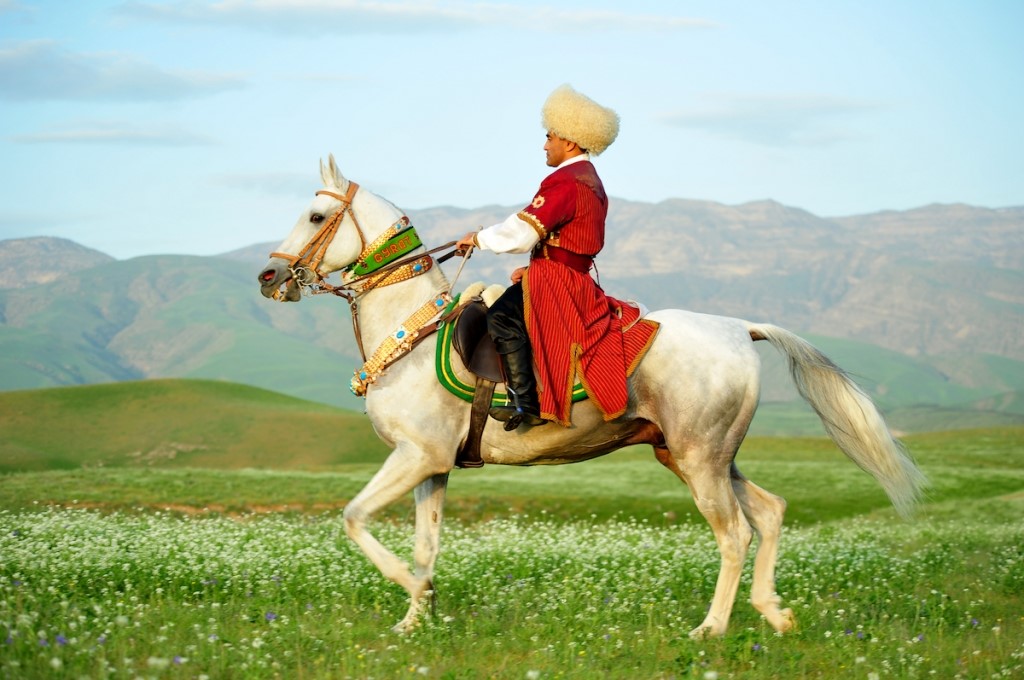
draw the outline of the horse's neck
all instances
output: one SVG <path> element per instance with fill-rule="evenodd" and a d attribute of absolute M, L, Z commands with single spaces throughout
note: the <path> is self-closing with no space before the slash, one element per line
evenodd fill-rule
<path fill-rule="evenodd" d="M 427 303 L 433 303 L 439 294 L 448 290 L 450 286 L 439 265 L 435 262 L 431 270 L 406 281 L 374 289 L 362 296 L 357 304 L 359 326 L 363 347 L 369 357 L 385 338 L 392 334 Z M 419 329 L 413 328 L 406 328 L 409 333 Z"/>
<path fill-rule="evenodd" d="M 373 289 L 362 295 L 357 302 L 358 325 L 363 348 L 369 357 L 385 338 L 392 334 L 427 303 L 436 299 L 439 293 L 448 291 L 450 286 L 438 263 L 434 262 L 430 270 L 407 280 Z M 363 229 L 375 225 L 363 234 L 365 246 L 371 243 L 393 224 L 403 217 L 403 213 L 387 200 L 362 188 L 356 194 L 353 204 L 353 214 Z M 415 257 L 425 252 L 426 248 L 422 246 L 409 253 L 407 257 Z M 408 328 L 410 332 L 418 329 Z"/>
<path fill-rule="evenodd" d="M 352 211 L 364 228 L 368 227 L 373 231 L 373 225 L 382 225 L 386 227 L 398 220 L 403 215 L 402 211 L 385 199 L 360 186 L 353 199 Z M 372 240 L 373 234 L 364 234 L 368 239 Z"/>

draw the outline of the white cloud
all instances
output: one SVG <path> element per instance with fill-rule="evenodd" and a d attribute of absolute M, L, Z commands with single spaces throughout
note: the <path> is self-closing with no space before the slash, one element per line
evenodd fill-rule
<path fill-rule="evenodd" d="M 457 30 L 495 26 L 523 30 L 670 30 L 714 27 L 714 23 L 708 20 L 669 15 L 647 15 L 611 10 L 581 10 L 526 6 L 519 4 L 482 2 L 442 2 L 407 0 L 369 2 L 357 0 L 225 0 L 210 3 L 191 0 L 178 0 L 169 2 L 128 1 L 114 10 L 117 16 L 139 19 L 222 26 L 227 25 L 274 32 L 339 33 L 414 33 Z"/>
<path fill-rule="evenodd" d="M 16 43 L 0 50 L 0 99 L 17 100 L 68 100 L 165 101 L 207 95 L 243 87 L 243 81 L 235 76 L 204 73 L 168 71 L 133 56 L 121 53 L 77 53 L 61 48 L 55 41 L 37 40 Z"/>
<path fill-rule="evenodd" d="M 15 0 L 0 0 L 0 14 L 5 14 L 21 12 L 28 12 L 29 8 L 22 3 Z"/>
<path fill-rule="evenodd" d="M 89 123 L 71 128 L 14 135 L 9 138 L 12 142 L 28 144 L 89 144 L 180 147 L 181 146 L 202 146 L 214 144 L 214 140 L 174 126 L 139 126 L 127 123 Z"/>
<path fill-rule="evenodd" d="M 768 146 L 827 146 L 857 137 L 843 119 L 875 109 L 874 105 L 842 98 L 818 95 L 719 95 L 710 97 L 710 102 L 701 108 L 665 114 L 660 117 L 663 122 L 674 127 L 704 130 L 720 136 Z"/>

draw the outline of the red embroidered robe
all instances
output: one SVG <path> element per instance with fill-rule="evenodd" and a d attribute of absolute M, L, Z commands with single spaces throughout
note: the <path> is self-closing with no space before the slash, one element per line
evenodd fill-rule
<path fill-rule="evenodd" d="M 622 303 L 606 296 L 591 275 L 549 258 L 545 245 L 552 245 L 574 254 L 593 257 L 603 249 L 608 200 L 592 162 L 582 161 L 561 166 L 543 181 L 531 204 L 518 213 L 518 217 L 532 226 L 540 237 L 523 281 L 525 312 L 538 378 L 541 417 L 570 426 L 571 395 L 577 374 L 589 397 L 608 421 L 623 414 L 627 405 L 627 365 L 619 317 L 611 311 Z M 641 344 L 646 348 L 653 336 L 655 325 Z"/>

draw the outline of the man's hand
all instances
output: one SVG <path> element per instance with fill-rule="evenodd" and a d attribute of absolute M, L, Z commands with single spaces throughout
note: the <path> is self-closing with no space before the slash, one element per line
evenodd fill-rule
<path fill-rule="evenodd" d="M 476 233 L 474 230 L 473 232 L 469 232 L 463 237 L 456 242 L 456 249 L 458 253 L 463 254 L 476 247 L 474 240 Z"/>
<path fill-rule="evenodd" d="M 520 267 L 513 271 L 510 277 L 513 284 L 517 284 L 521 282 L 526 273 L 527 267 Z"/>

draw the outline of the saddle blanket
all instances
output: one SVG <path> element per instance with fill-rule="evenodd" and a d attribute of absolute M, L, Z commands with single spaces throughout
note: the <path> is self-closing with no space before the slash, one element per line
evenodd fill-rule
<path fill-rule="evenodd" d="M 641 318 L 642 310 L 633 304 L 612 299 L 621 322 L 623 336 L 624 356 L 626 364 L 626 377 L 631 376 L 651 345 L 660 325 L 656 321 Z M 475 390 L 475 378 L 471 372 L 461 366 L 457 369 L 452 365 L 454 323 L 446 323 L 440 328 L 435 357 L 436 371 L 439 382 L 450 392 L 464 401 L 472 402 Z M 503 384 L 496 387 L 492 400 L 492 405 L 499 406 L 509 403 L 509 399 Z M 577 402 L 589 398 L 578 377 L 572 392 L 572 401 Z M 446 307 L 446 313 L 458 305 L 459 295 Z"/>

